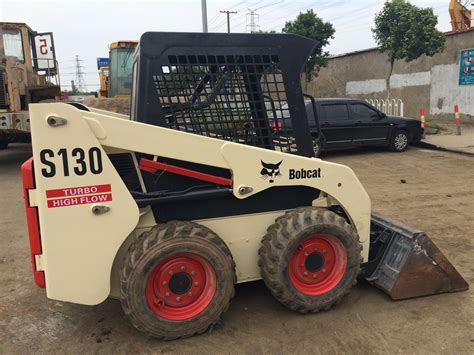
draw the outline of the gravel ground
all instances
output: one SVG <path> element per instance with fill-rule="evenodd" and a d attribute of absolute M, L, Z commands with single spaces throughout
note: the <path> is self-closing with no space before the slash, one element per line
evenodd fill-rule
<path fill-rule="evenodd" d="M 358 284 L 339 306 L 328 312 L 304 316 L 290 312 L 274 300 L 261 281 L 237 286 L 236 296 L 221 323 L 209 333 L 179 341 L 163 342 L 148 338 L 136 331 L 124 318 L 118 301 L 110 300 L 93 307 L 70 304 L 48 300 L 43 289 L 36 288 L 32 279 L 19 169 L 20 165 L 31 153 L 28 145 L 12 145 L 10 149 L 0 152 L 0 313 L 0 353 L 58 352 L 77 353 L 147 352 L 166 353 L 339 353 L 474 353 L 474 291 L 470 291 L 395 302 L 378 290 L 366 284 Z M 371 196 L 373 209 L 419 229 L 425 230 L 471 285 L 474 280 L 474 158 L 457 154 L 413 148 L 402 154 L 389 153 L 382 150 L 365 150 L 327 154 L 324 159 L 348 165 L 353 168 Z"/>

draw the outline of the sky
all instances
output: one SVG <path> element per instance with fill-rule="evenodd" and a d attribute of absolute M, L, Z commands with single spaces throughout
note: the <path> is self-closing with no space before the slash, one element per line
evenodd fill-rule
<path fill-rule="evenodd" d="M 119 40 L 138 40 L 143 33 L 149 31 L 190 32 L 202 32 L 201 0 L 80 0 L 54 0 L 50 1 L 32 0 L 0 0 L 0 21 L 11 22 L 25 22 L 34 30 L 40 32 L 53 32 L 57 59 L 59 63 L 62 87 L 70 90 L 70 81 L 75 78 L 75 56 L 79 54 L 86 84 L 88 90 L 98 90 L 99 80 L 96 63 L 96 57 L 108 57 L 108 43 Z M 313 9 L 323 20 L 331 22 L 337 31 L 326 49 L 333 55 L 374 47 L 375 43 L 371 31 L 374 24 L 374 15 L 382 9 L 384 0 L 216 0 L 207 0 L 207 8 L 209 32 L 227 32 L 226 17 L 220 10 L 238 11 L 231 16 L 231 32 L 249 32 L 250 17 L 248 9 L 256 11 L 255 22 L 259 30 L 273 30 L 280 31 L 286 21 L 294 20 L 299 12 Z M 450 31 L 450 20 L 448 10 L 449 0 L 410 0 L 413 4 L 424 7 L 432 7 L 438 16 L 438 28 L 442 31 Z"/>

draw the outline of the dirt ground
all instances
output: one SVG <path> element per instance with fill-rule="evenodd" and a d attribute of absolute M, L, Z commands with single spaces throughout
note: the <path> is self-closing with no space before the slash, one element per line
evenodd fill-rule
<path fill-rule="evenodd" d="M 395 302 L 378 290 L 366 284 L 358 284 L 350 295 L 336 308 L 328 312 L 304 316 L 290 312 L 274 300 L 261 281 L 237 286 L 236 296 L 221 323 L 209 333 L 179 341 L 163 342 L 148 338 L 137 331 L 125 320 L 118 301 L 110 300 L 93 307 L 70 304 L 48 300 L 43 289 L 38 288 L 33 284 L 20 179 L 19 165 L 31 154 L 27 145 L 14 145 L 0 154 L 0 353 L 56 352 L 61 353 L 133 353 L 137 352 L 158 353 L 327 353 L 331 354 L 352 353 L 474 353 L 474 292 L 472 286 L 470 291 Z M 371 196 L 374 210 L 426 231 L 471 285 L 474 281 L 474 158 L 457 154 L 413 148 L 402 154 L 389 153 L 382 150 L 366 150 L 328 154 L 325 159 L 349 165 L 354 169 Z"/>

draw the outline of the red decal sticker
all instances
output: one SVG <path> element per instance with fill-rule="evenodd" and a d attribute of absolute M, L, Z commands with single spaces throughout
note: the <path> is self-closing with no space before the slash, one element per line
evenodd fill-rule
<path fill-rule="evenodd" d="M 90 204 L 103 202 L 112 201 L 112 193 L 107 193 L 105 194 L 100 194 L 88 196 L 76 196 L 57 199 L 47 200 L 48 208 L 63 207 L 86 204 Z"/>
<path fill-rule="evenodd" d="M 84 195 L 99 194 L 97 193 L 111 192 L 111 184 L 105 184 L 103 185 L 98 185 L 86 186 L 66 188 L 49 190 L 46 191 L 46 197 L 48 198 L 71 197 L 75 197 Z"/>

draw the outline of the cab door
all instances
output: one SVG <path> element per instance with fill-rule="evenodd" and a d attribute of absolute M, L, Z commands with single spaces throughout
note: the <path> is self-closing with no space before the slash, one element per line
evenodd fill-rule
<path fill-rule="evenodd" d="M 381 113 L 367 104 L 360 102 L 349 103 L 349 110 L 351 118 L 355 125 L 353 132 L 353 143 L 356 145 L 382 145 L 388 142 L 390 130 L 391 127 L 388 119 Z"/>
<path fill-rule="evenodd" d="M 354 124 L 350 118 L 347 105 L 346 103 L 341 103 L 336 102 L 332 103 L 321 103 L 321 110 L 320 108 L 321 116 L 320 126 L 324 139 L 324 144 L 325 148 L 340 148 L 352 145 Z"/>

